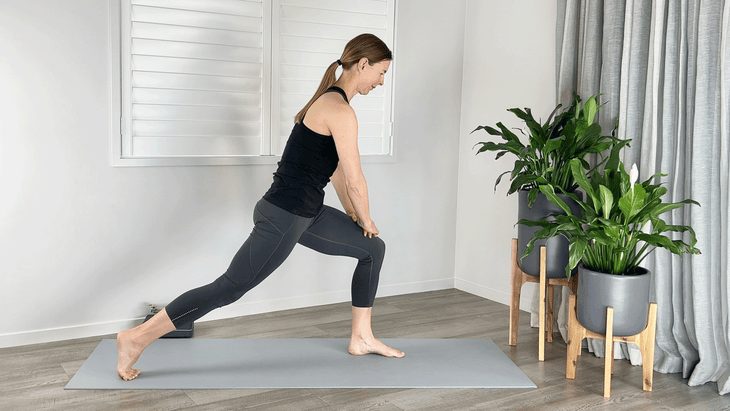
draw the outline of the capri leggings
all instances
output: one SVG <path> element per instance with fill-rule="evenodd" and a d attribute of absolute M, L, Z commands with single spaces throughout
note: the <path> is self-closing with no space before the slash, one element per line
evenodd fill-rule
<path fill-rule="evenodd" d="M 177 298 L 166 307 L 166 311 L 176 328 L 194 321 L 216 308 L 233 303 L 266 278 L 287 258 L 297 243 L 325 254 L 354 257 L 359 260 L 355 269 L 351 285 L 352 305 L 356 307 L 372 307 L 376 292 L 385 251 L 385 243 L 378 237 L 368 238 L 363 235 L 362 230 L 347 214 L 326 205 L 315 217 L 308 218 L 295 215 L 261 199 L 254 209 L 254 229 L 235 256 L 226 272 L 210 284 L 188 291 Z"/>

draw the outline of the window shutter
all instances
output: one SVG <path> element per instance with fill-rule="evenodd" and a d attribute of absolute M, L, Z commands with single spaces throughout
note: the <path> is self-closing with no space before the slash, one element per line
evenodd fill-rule
<path fill-rule="evenodd" d="M 266 10 L 261 0 L 122 0 L 122 100 L 130 103 L 123 104 L 123 157 L 152 157 L 239 156 L 269 154 L 269 144 L 262 144 L 264 136 L 268 135 L 268 105 L 263 92 L 269 86 L 268 61 L 265 51 Z"/>
<path fill-rule="evenodd" d="M 377 36 L 393 49 L 394 0 L 273 0 L 273 59 L 272 64 L 274 81 L 272 89 L 273 107 L 272 116 L 272 153 L 281 154 L 294 123 L 294 117 L 308 101 L 317 89 L 327 67 L 339 58 L 347 42 L 361 33 L 371 33 Z M 351 101 L 359 122 L 359 146 L 361 154 L 390 154 L 390 120 L 392 88 L 391 76 L 386 76 L 385 86 L 377 88 L 366 96 L 359 96 Z"/>

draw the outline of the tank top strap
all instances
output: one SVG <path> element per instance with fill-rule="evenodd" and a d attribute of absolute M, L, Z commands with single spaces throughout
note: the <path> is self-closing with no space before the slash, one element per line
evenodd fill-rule
<path fill-rule="evenodd" d="M 349 104 L 349 101 L 347 96 L 344 90 L 339 87 L 335 86 L 333 86 L 329 88 L 322 94 L 332 92 L 337 92 L 342 95 L 342 96 L 347 103 Z"/>
<path fill-rule="evenodd" d="M 326 90 L 323 94 L 331 92 L 336 92 L 340 94 L 349 105 L 349 101 L 346 94 L 344 90 L 339 87 L 335 86 L 332 86 Z M 302 124 L 306 114 L 306 113 L 305 113 L 302 119 Z"/>

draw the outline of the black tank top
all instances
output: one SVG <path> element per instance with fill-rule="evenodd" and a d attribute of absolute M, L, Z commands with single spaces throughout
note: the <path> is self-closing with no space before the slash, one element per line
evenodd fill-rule
<path fill-rule="evenodd" d="M 302 118 L 302 122 L 295 124 L 286 145 L 274 176 L 274 180 L 270 188 L 266 193 L 263 198 L 273 204 L 296 215 L 309 218 L 316 216 L 323 206 L 324 196 L 324 188 L 337 168 L 339 159 L 333 137 L 317 133 L 305 126 Z M 324 92 L 339 92 L 349 104 L 346 94 L 341 88 L 333 86 Z"/>

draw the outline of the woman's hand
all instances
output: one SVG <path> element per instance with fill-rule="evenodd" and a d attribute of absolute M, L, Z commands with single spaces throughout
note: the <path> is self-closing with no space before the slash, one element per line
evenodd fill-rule
<path fill-rule="evenodd" d="M 379 231 L 372 220 L 369 221 L 369 223 L 365 223 L 361 220 L 357 218 L 357 223 L 363 230 L 363 235 L 369 238 L 376 237 L 378 236 L 379 232 Z"/>

